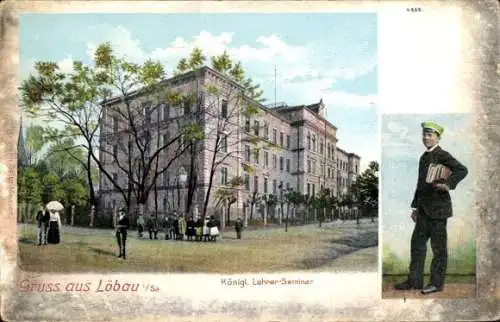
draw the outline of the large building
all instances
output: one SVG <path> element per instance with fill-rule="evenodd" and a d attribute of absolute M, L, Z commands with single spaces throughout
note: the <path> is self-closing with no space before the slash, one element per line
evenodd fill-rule
<path fill-rule="evenodd" d="M 186 200 L 190 199 L 194 209 L 201 210 L 212 181 L 207 215 L 211 215 L 220 205 L 217 198 L 217 191 L 228 186 L 233 177 L 243 178 L 243 185 L 231 191 L 237 199 L 232 206 L 232 217 L 249 212 L 249 207 L 256 196 L 273 195 L 279 199 L 290 189 L 304 194 L 316 195 L 324 188 L 328 188 L 336 196 L 347 194 L 359 171 L 360 156 L 337 148 L 337 128 L 325 119 L 325 106 L 322 101 L 311 105 L 289 106 L 283 103 L 266 106 L 243 95 L 243 87 L 208 66 L 164 80 L 160 85 L 168 90 L 170 102 L 175 101 L 175 92 L 192 98 L 167 104 L 161 99 L 137 95 L 133 98 L 134 106 L 126 106 L 119 97 L 105 102 L 100 135 L 100 159 L 110 176 L 126 190 L 129 180 L 120 168 L 132 163 L 138 154 L 148 151 L 153 154 L 173 140 L 190 121 L 201 124 L 204 136 L 194 144 L 195 150 L 186 150 L 178 157 L 173 157 L 187 145 L 183 136 L 160 152 L 159 170 L 168 166 L 167 170 L 157 176 L 154 192 L 150 192 L 144 211 L 148 213 L 157 210 L 162 214 L 174 209 L 185 209 Z M 123 194 L 110 183 L 107 177 L 100 174 L 100 201 L 105 213 L 123 203 Z M 131 137 L 131 128 L 144 132 L 150 143 L 142 148 Z M 181 178 L 196 183 L 191 197 L 187 198 L 186 182 L 180 182 Z M 196 180 L 182 176 L 183 172 L 196 174 Z M 136 165 L 138 174 L 142 175 L 140 159 Z M 273 214 L 280 213 L 282 209 L 273 209 Z M 136 111 L 137 115 L 131 116 L 130 110 Z M 212 167 L 215 161 L 217 168 Z"/>

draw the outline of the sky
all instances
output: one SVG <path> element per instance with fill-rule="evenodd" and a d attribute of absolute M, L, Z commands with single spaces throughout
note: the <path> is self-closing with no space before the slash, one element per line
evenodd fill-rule
<path fill-rule="evenodd" d="M 328 120 L 337 127 L 338 147 L 361 156 L 361 171 L 366 168 L 370 161 L 379 159 L 377 117 L 377 84 L 378 74 L 377 39 L 377 13 L 332 13 L 324 14 L 303 14 L 25 14 L 20 16 L 20 80 L 24 79 L 32 72 L 34 61 L 55 61 L 65 71 L 71 71 L 73 60 L 78 60 L 90 65 L 95 46 L 109 40 L 118 54 L 136 62 L 153 59 L 163 62 L 168 75 L 172 73 L 180 57 L 186 57 L 195 46 L 201 48 L 206 56 L 219 55 L 226 49 L 234 60 L 242 62 L 248 76 L 261 85 L 268 103 L 274 103 L 276 65 L 276 101 L 283 101 L 290 105 L 318 103 L 321 98 L 327 107 Z"/>
<path fill-rule="evenodd" d="M 425 150 L 421 138 L 421 122 L 431 120 L 443 126 L 445 130 L 440 141 L 440 146 L 468 168 L 469 173 L 464 180 L 459 183 L 456 189 L 450 192 L 453 206 L 453 217 L 449 221 L 449 240 L 450 248 L 475 234 L 474 188 L 473 183 L 474 174 L 472 152 L 473 130 L 473 114 L 395 114 L 393 115 L 382 115 L 381 120 L 382 154 L 381 161 L 381 210 L 382 244 L 389 247 L 397 254 L 407 254 L 409 250 L 409 243 L 414 224 L 409 217 L 411 210 L 410 206 L 417 183 L 419 158 Z"/>

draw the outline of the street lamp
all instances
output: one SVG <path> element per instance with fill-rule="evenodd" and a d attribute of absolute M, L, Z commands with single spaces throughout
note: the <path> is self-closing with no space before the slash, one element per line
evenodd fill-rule
<path fill-rule="evenodd" d="M 178 202 L 177 202 L 179 209 L 180 207 L 180 189 L 181 187 L 184 188 L 184 184 L 186 183 L 187 179 L 187 173 L 185 169 L 182 166 L 178 168 L 177 181 L 178 187 Z"/>

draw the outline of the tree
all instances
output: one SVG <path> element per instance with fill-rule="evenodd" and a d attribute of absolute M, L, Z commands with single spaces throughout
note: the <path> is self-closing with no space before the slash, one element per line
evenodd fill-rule
<path fill-rule="evenodd" d="M 287 208 L 291 205 L 294 212 L 295 213 L 296 213 L 297 209 L 300 204 L 304 203 L 305 199 L 304 195 L 296 191 L 291 190 L 287 190 L 285 194 L 284 195 L 285 200 L 287 204 Z M 287 213 L 285 225 L 285 230 L 287 233 L 288 229 L 289 216 L 289 212 L 287 209 Z"/>
<path fill-rule="evenodd" d="M 165 73 L 162 65 L 156 61 L 148 60 L 141 64 L 132 63 L 115 55 L 109 43 L 99 45 L 94 54 L 94 66 L 85 66 L 80 62 L 74 62 L 72 73 L 61 73 L 58 64 L 50 62 L 36 62 L 35 73 L 22 83 L 21 90 L 23 107 L 32 115 L 58 121 L 64 125 L 64 129 L 60 130 L 49 126 L 47 130 L 52 133 L 52 137 L 65 137 L 84 142 L 81 146 L 85 148 L 87 155 L 85 164 L 89 183 L 90 199 L 93 206 L 96 201 L 93 187 L 92 166 L 96 164 L 101 174 L 113 187 L 119 191 L 130 209 L 132 193 L 137 197 L 140 212 L 157 179 L 185 149 L 178 146 L 172 158 L 160 167 L 158 166 L 159 156 L 183 136 L 189 137 L 199 132 L 198 128 L 178 127 L 175 135 L 156 149 L 152 148 L 152 134 L 145 125 L 150 119 L 151 113 L 159 108 L 163 103 L 176 104 L 182 102 L 180 95 L 164 89 L 160 83 Z M 118 133 L 103 133 L 102 124 L 114 120 L 119 129 Z M 120 175 L 116 176 L 105 166 L 106 162 L 114 162 L 119 169 Z M 136 97 L 151 99 L 149 107 L 138 104 Z M 97 150 L 102 151 L 104 160 L 100 160 Z M 105 142 L 98 142 L 100 133 Z M 119 98 L 114 102 L 109 99 L 113 96 Z M 120 182 L 117 178 L 125 178 L 125 183 Z M 71 154 L 73 149 L 66 149 L 67 153 Z M 161 140 L 158 135 L 155 140 Z M 116 151 L 121 150 L 121 155 Z"/>
<path fill-rule="evenodd" d="M 372 222 L 374 221 L 374 216 L 378 215 L 378 198 L 379 190 L 378 185 L 379 165 L 376 161 L 372 161 L 367 169 L 357 178 L 355 183 L 353 184 L 352 191 L 361 209 L 364 214 L 370 214 Z"/>
<path fill-rule="evenodd" d="M 222 222 L 225 223 L 230 224 L 230 213 L 231 205 L 237 202 L 238 198 L 238 194 L 237 192 L 241 187 L 244 183 L 243 178 L 239 176 L 235 176 L 229 180 L 228 186 L 223 186 L 216 190 L 215 195 L 215 199 L 217 200 L 216 209 L 222 202 L 226 207 L 226 219 Z M 224 216 L 224 214 L 221 215 Z"/>

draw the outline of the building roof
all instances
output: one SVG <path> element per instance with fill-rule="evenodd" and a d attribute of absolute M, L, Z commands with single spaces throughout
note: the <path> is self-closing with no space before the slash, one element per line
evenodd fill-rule
<path fill-rule="evenodd" d="M 359 159 L 360 159 L 362 158 L 358 155 L 357 154 L 348 152 L 344 150 L 337 146 L 336 149 L 342 153 L 348 156 L 349 157 L 353 157 Z"/>
<path fill-rule="evenodd" d="M 170 77 L 164 79 L 159 82 L 160 85 L 167 85 L 171 83 L 175 82 L 181 79 L 189 78 L 194 76 L 195 77 L 198 75 L 203 74 L 203 72 L 209 71 L 231 83 L 231 84 L 240 88 L 240 89 L 244 89 L 244 87 L 236 82 L 225 75 L 207 66 L 202 66 L 200 68 Z M 106 100 L 101 101 L 101 105 L 107 104 L 111 104 L 115 103 L 121 99 L 122 95 L 118 95 Z M 128 96 L 131 98 L 142 93 L 140 92 L 145 88 L 141 88 L 131 92 Z"/>

